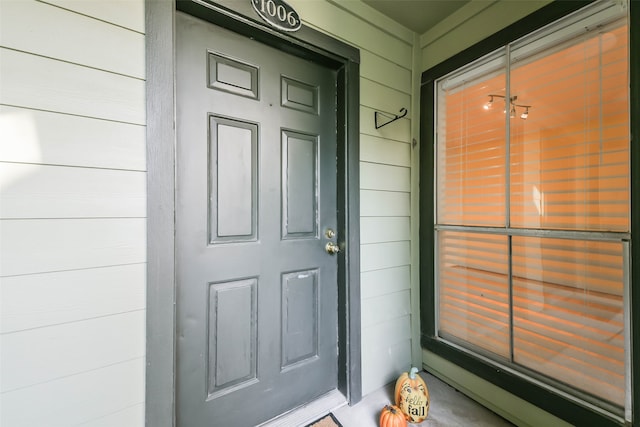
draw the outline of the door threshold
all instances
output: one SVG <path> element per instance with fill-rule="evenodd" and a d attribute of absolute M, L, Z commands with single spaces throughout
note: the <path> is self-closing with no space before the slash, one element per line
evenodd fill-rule
<path fill-rule="evenodd" d="M 348 404 L 346 398 L 339 390 L 334 389 L 312 401 L 278 416 L 258 426 L 259 427 L 301 427 L 306 425 L 326 414 Z"/>

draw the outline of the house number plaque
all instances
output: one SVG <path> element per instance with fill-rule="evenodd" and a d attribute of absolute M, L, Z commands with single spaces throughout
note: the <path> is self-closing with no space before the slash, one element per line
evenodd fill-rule
<path fill-rule="evenodd" d="M 300 29 L 301 25 L 301 21 L 297 12 L 288 4 L 283 0 L 251 0 L 253 7 L 260 17 L 270 25 L 280 30 L 292 32 Z"/>

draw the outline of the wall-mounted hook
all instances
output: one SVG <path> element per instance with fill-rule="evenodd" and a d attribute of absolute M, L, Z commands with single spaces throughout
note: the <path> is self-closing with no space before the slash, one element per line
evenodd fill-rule
<path fill-rule="evenodd" d="M 397 120 L 406 116 L 408 112 L 406 108 L 400 108 L 400 115 L 391 116 L 385 113 L 380 112 L 376 111 L 374 114 L 375 128 L 378 129 Z M 385 121 L 387 122 L 379 123 L 379 117 L 384 118 L 389 120 Z"/>

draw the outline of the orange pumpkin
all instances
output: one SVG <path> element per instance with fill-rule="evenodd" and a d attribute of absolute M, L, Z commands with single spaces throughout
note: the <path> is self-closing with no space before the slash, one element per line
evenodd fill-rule
<path fill-rule="evenodd" d="M 404 415 L 401 410 L 397 407 L 393 405 L 386 405 L 383 409 L 380 416 L 380 427 L 407 427 L 407 422 Z"/>
<path fill-rule="evenodd" d="M 405 372 L 397 380 L 394 393 L 396 406 L 400 408 L 408 421 L 412 423 L 420 423 L 427 417 L 430 403 L 428 388 L 425 383 L 419 375 L 417 375 L 418 369 L 413 366 L 409 373 Z"/>

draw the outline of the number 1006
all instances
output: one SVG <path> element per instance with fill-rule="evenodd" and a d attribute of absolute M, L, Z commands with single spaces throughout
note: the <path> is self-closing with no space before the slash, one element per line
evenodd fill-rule
<path fill-rule="evenodd" d="M 254 0 L 254 4 L 258 7 L 261 13 L 277 19 L 282 22 L 286 22 L 288 24 L 292 27 L 296 27 L 298 24 L 298 20 L 296 16 L 295 11 L 287 11 L 286 7 L 282 4 L 278 5 L 272 0 Z"/>

